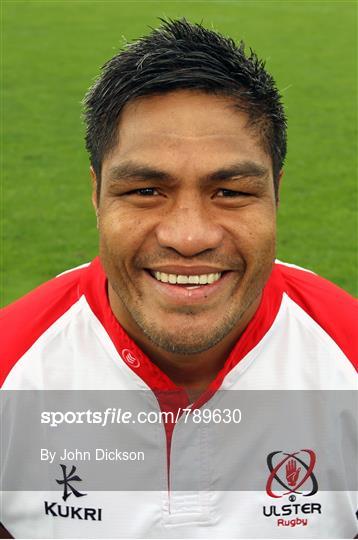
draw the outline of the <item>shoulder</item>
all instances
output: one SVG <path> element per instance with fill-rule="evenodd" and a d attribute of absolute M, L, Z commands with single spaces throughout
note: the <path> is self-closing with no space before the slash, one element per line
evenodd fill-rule
<path fill-rule="evenodd" d="M 10 371 L 15 364 L 46 330 L 52 326 L 82 295 L 82 280 L 89 266 L 88 264 L 65 272 L 38 287 L 15 302 L 1 310 L 0 321 L 0 329 L 2 337 L 0 348 L 0 387 Z"/>
<path fill-rule="evenodd" d="M 358 344 L 356 336 L 356 327 L 358 316 L 358 302 L 346 292 L 331 282 L 306 269 L 276 260 L 275 269 L 280 274 L 283 290 L 287 295 L 291 299 L 311 317 L 336 343 L 357 369 L 358 363 Z"/>

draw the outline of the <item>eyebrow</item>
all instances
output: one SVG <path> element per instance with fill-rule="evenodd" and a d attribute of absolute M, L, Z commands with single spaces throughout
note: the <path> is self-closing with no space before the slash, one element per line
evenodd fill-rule
<path fill-rule="evenodd" d="M 255 162 L 251 161 L 245 161 L 218 170 L 206 176 L 211 180 L 226 180 L 231 178 L 240 176 L 245 177 L 256 177 L 261 178 L 267 176 L 269 172 L 267 168 Z"/>
<path fill-rule="evenodd" d="M 152 167 L 131 162 L 125 162 L 125 163 L 111 167 L 109 171 L 109 179 L 114 181 L 119 180 L 124 180 L 136 178 L 146 180 L 154 179 L 163 180 L 167 178 L 172 178 L 172 176 L 167 172 L 152 168 Z"/>
<path fill-rule="evenodd" d="M 137 179 L 144 180 L 175 180 L 175 177 L 167 171 L 160 170 L 146 165 L 129 161 L 122 164 L 116 165 L 110 168 L 108 174 L 109 180 L 114 181 Z M 233 164 L 227 167 L 222 168 L 207 174 L 203 178 L 210 181 L 221 181 L 236 177 L 253 177 L 262 178 L 268 175 L 269 169 L 253 161 L 245 161 Z"/>

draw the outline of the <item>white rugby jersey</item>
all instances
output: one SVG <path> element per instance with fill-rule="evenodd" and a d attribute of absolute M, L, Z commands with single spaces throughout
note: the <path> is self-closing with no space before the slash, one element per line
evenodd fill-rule
<path fill-rule="evenodd" d="M 228 430 L 223 441 L 213 437 L 215 425 L 208 423 L 184 423 L 180 414 L 177 422 L 169 422 L 153 430 L 152 440 L 146 440 L 145 445 L 157 454 L 159 466 L 155 473 L 163 489 L 124 491 L 119 477 L 117 490 L 89 491 L 84 498 L 77 497 L 73 490 L 65 501 L 62 491 L 3 491 L 0 509 L 0 520 L 14 538 L 330 538 L 353 538 L 356 534 L 356 498 L 350 480 L 353 470 L 346 470 L 347 489 L 334 489 L 335 466 L 344 471 L 344 451 L 338 448 L 342 441 L 354 439 L 355 418 L 351 410 L 338 410 L 338 416 L 350 432 L 342 432 L 339 419 L 336 426 L 337 436 L 324 451 L 317 450 L 322 444 L 319 426 L 328 420 L 321 411 L 309 410 L 310 429 L 292 446 L 294 440 L 287 435 L 287 447 L 283 446 L 284 438 L 268 447 L 275 421 L 248 426 L 231 440 Z M 65 273 L 39 287 L 2 311 L 1 326 L 0 384 L 4 390 L 146 390 L 159 410 L 186 408 L 190 405 L 186 393 L 172 382 L 135 344 L 115 319 L 108 302 L 106 277 L 97 257 L 92 263 Z M 355 367 L 357 360 L 356 330 L 357 308 L 355 300 L 336 286 L 309 271 L 277 261 L 265 287 L 259 308 L 207 391 L 191 406 L 193 410 L 218 408 L 220 391 L 297 391 L 304 411 L 304 391 L 350 391 L 356 388 Z M 245 468 L 259 471 L 259 481 L 253 489 L 240 488 L 240 476 Z M 338 457 L 328 471 L 319 467 L 333 449 Z M 24 441 L 24 458 L 18 469 L 19 477 L 30 464 L 26 460 L 26 441 Z M 165 402 L 168 390 L 176 394 L 175 404 Z M 77 474 L 82 478 L 81 463 L 76 462 Z M 5 441 L 5 446 L 11 453 L 11 441 Z"/>

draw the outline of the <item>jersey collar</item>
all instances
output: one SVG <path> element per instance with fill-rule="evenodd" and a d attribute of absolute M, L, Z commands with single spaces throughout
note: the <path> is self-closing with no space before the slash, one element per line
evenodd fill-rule
<path fill-rule="evenodd" d="M 107 289 L 107 279 L 99 259 L 97 256 L 86 270 L 82 286 L 84 294 L 92 310 L 103 326 L 113 343 L 121 358 L 157 395 L 161 395 L 161 402 L 167 395 L 171 403 L 174 394 L 181 406 L 188 406 L 189 402 L 187 395 L 183 388 L 178 386 L 150 360 L 125 331 L 114 315 L 109 304 Z M 209 399 L 220 387 L 225 377 L 261 340 L 271 327 L 279 310 L 282 298 L 282 290 L 279 270 L 275 264 L 272 272 L 264 288 L 260 304 L 256 312 L 238 341 L 229 355 L 223 367 L 201 397 L 195 402 L 194 406 L 199 407 Z"/>

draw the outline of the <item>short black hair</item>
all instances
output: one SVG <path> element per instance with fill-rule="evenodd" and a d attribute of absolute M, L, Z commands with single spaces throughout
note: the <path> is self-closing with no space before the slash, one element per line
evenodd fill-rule
<path fill-rule="evenodd" d="M 105 64 L 99 77 L 87 93 L 84 99 L 86 131 L 86 147 L 89 153 L 91 164 L 97 176 L 97 195 L 99 196 L 102 163 L 105 156 L 116 145 L 118 124 L 122 109 L 129 102 L 138 97 L 165 93 L 182 89 L 190 89 L 207 93 L 220 94 L 233 97 L 236 101 L 238 109 L 246 111 L 253 126 L 257 127 L 261 141 L 272 160 L 275 191 L 277 196 L 279 173 L 283 165 L 286 153 L 286 119 L 280 95 L 273 78 L 265 69 L 265 63 L 250 49 L 249 55 L 245 53 L 245 45 L 242 40 L 238 45 L 231 38 L 227 38 L 215 31 L 207 29 L 200 24 L 193 24 L 183 18 L 179 20 L 161 20 L 161 26 L 142 38 L 128 45 Z"/>

